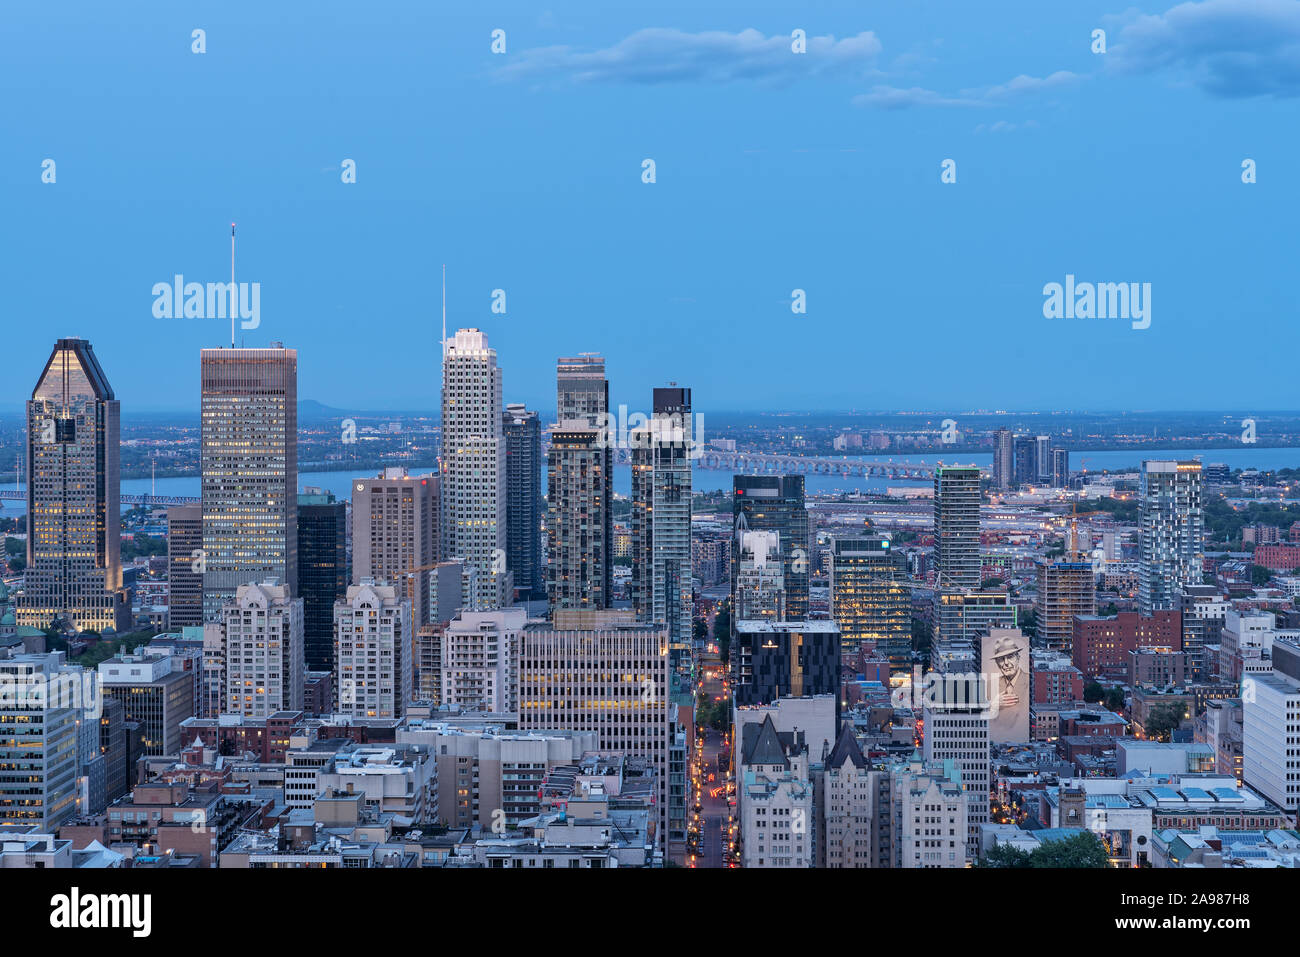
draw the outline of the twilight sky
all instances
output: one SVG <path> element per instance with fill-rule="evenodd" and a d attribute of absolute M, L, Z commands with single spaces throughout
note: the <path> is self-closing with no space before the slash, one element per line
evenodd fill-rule
<path fill-rule="evenodd" d="M 505 399 L 553 409 L 555 356 L 591 350 L 606 354 L 613 402 L 645 410 L 653 385 L 690 385 L 697 409 L 1292 409 L 1300 407 L 1285 357 L 1296 340 L 1295 224 L 1300 188 L 1300 0 L 1205 0 L 1189 3 L 914 0 L 904 3 L 653 0 L 470 3 L 213 0 L 8 3 L 0 14 L 0 197 L 8 240 L 0 269 L 8 299 L 5 410 L 27 397 L 56 336 L 89 337 L 127 411 L 198 408 L 198 349 L 230 341 L 226 320 L 155 318 L 153 284 L 229 278 L 229 223 L 239 223 L 238 280 L 261 282 L 260 328 L 241 333 L 248 346 L 279 339 L 300 350 L 300 397 L 364 409 L 436 408 L 440 264 L 447 263 L 449 325 L 485 328 L 504 368 Z M 1122 319 L 1044 318 L 1045 284 L 1151 283 L 1149 329 Z M 793 290 L 805 290 L 806 313 L 791 312 Z M 205 30 L 206 53 L 192 53 L 194 29 Z M 1105 30 L 1106 53 L 1092 53 L 1094 30 Z M 1257 183 L 1242 183 L 1244 160 L 1254 160 Z M 941 182 L 944 160 L 955 161 L 956 183 Z M 343 161 L 355 161 L 356 183 L 342 183 Z M 43 160 L 54 159 L 55 183 L 42 183 Z M 505 315 L 492 312 L 495 289 L 505 290 Z M 806 53 L 792 52 L 792 31 L 806 35 Z M 643 183 L 643 160 L 654 160 L 655 183 Z M 496 29 L 505 31 L 505 53 L 491 52 Z"/>

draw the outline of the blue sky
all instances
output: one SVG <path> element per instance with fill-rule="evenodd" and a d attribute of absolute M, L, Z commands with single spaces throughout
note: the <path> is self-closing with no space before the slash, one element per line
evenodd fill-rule
<path fill-rule="evenodd" d="M 506 400 L 553 408 L 555 356 L 593 350 L 606 354 L 613 401 L 644 409 L 655 384 L 691 385 L 697 409 L 1294 409 L 1295 215 L 1300 169 L 1300 0 L 1206 0 L 1194 3 L 762 2 L 472 3 L 49 2 L 0 12 L 0 79 L 5 90 L 0 187 L 6 217 L 7 381 L 0 407 L 23 400 L 58 335 L 90 337 L 126 410 L 198 408 L 198 348 L 229 341 L 223 320 L 153 318 L 151 287 L 179 273 L 199 282 L 228 277 L 229 222 L 239 222 L 239 279 L 261 282 L 261 328 L 242 334 L 250 346 L 279 339 L 300 350 L 300 397 L 360 409 L 436 408 L 440 264 L 447 263 L 449 325 L 486 329 L 504 367 Z M 1044 284 L 1078 281 L 1152 283 L 1152 322 L 1043 318 Z M 957 183 L 939 181 L 944 159 L 957 162 Z M 806 31 L 808 53 L 791 53 L 793 30 Z M 191 53 L 193 29 L 206 30 L 206 54 Z M 791 312 L 793 289 L 806 290 L 807 313 Z M 1107 53 L 1091 52 L 1093 30 L 1106 30 Z M 356 161 L 356 184 L 341 183 L 343 160 Z M 505 30 L 506 53 L 491 53 L 492 30 Z M 56 160 L 56 183 L 40 182 L 45 158 Z M 1240 181 L 1245 158 L 1257 163 L 1257 183 Z M 496 288 L 506 291 L 506 315 L 490 311 Z M 656 161 L 656 183 L 642 183 L 643 159 Z"/>

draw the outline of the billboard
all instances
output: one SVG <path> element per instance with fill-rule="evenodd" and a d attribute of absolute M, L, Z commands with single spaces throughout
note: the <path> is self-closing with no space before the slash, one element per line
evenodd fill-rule
<path fill-rule="evenodd" d="M 1026 742 L 1030 740 L 1030 663 L 1029 640 L 1019 629 L 992 628 L 981 640 L 982 664 L 990 704 L 989 741 L 995 744 Z"/>

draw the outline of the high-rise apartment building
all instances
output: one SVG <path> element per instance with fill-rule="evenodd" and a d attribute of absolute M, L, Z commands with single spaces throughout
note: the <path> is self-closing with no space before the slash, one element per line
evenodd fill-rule
<path fill-rule="evenodd" d="M 345 502 L 336 501 L 333 494 L 314 491 L 298 496 L 298 585 L 304 608 L 304 650 L 306 669 L 313 671 L 334 671 L 334 605 L 343 596 L 347 587 L 347 508 Z"/>
<path fill-rule="evenodd" d="M 738 553 L 741 537 L 745 531 L 775 531 L 780 536 L 782 565 L 787 597 L 787 617 L 792 620 L 801 620 L 808 617 L 808 586 L 810 566 L 808 514 L 806 508 L 804 475 L 767 476 L 735 475 L 733 481 L 733 553 Z M 735 605 L 734 589 L 736 566 L 733 562 L 733 609 Z"/>
<path fill-rule="evenodd" d="M 906 580 L 908 571 L 905 556 L 892 549 L 890 537 L 882 535 L 838 535 L 833 537 L 830 548 L 830 615 L 839 627 L 845 651 L 856 651 L 865 640 L 871 642 L 877 651 L 889 658 L 892 669 L 907 670 L 911 664 L 911 590 Z"/>
<path fill-rule="evenodd" d="M 611 525 L 610 521 L 613 475 L 610 468 L 611 454 L 605 431 L 587 427 L 575 419 L 559 423 L 552 432 L 547 471 L 547 558 L 545 570 L 548 602 L 551 610 L 574 608 L 606 608 L 610 601 L 612 584 Z"/>
<path fill-rule="evenodd" d="M 16 605 L 16 624 L 43 629 L 56 622 L 79 630 L 129 629 L 131 611 L 122 584 L 120 556 L 120 405 L 89 342 L 82 339 L 58 339 L 27 404 L 27 514 L 30 519 L 24 587 Z"/>
<path fill-rule="evenodd" d="M 526 610 L 520 606 L 486 612 L 464 611 L 446 626 L 441 635 L 441 705 L 450 708 L 512 715 L 518 710 L 518 675 L 521 633 L 526 623 Z"/>
<path fill-rule="evenodd" d="M 353 506 L 353 584 L 366 579 L 397 586 L 400 596 L 411 598 L 415 628 L 432 622 L 428 599 L 432 569 L 439 560 L 440 476 L 429 474 L 411 477 L 404 468 L 385 468 L 377 477 L 355 479 L 352 484 Z"/>
<path fill-rule="evenodd" d="M 1049 650 L 1071 652 L 1075 616 L 1091 616 L 1096 614 L 1096 579 L 1091 560 L 1081 560 L 1076 556 L 1074 560 L 1043 560 L 1036 563 L 1038 586 L 1036 604 L 1037 634 L 1039 639 Z"/>
<path fill-rule="evenodd" d="M 297 352 L 274 342 L 270 348 L 201 349 L 201 484 L 203 528 L 204 620 L 219 620 L 241 586 L 273 577 L 284 583 L 291 594 L 297 594 Z"/>
<path fill-rule="evenodd" d="M 168 627 L 172 630 L 201 626 L 203 622 L 203 575 L 202 571 L 203 527 L 201 505 L 169 507 L 167 514 L 168 580 Z"/>
<path fill-rule="evenodd" d="M 541 437 L 540 420 L 537 412 L 528 410 L 521 404 L 511 404 L 505 409 L 503 426 L 506 445 L 507 518 L 506 551 L 506 567 L 512 573 L 516 595 L 524 600 L 539 599 L 545 595 L 544 569 L 540 546 L 541 522 Z"/>
<path fill-rule="evenodd" d="M 293 597 L 290 587 L 268 578 L 262 582 L 238 586 L 234 599 L 223 607 L 222 621 L 224 626 L 226 699 L 224 713 L 264 719 L 283 710 L 301 710 L 305 675 L 303 632 L 303 600 Z"/>
<path fill-rule="evenodd" d="M 1039 483 L 1050 483 L 1052 475 L 1051 437 L 1046 435 L 1037 435 L 1035 439 L 1035 458 L 1037 466 L 1037 478 Z"/>
<path fill-rule="evenodd" d="M 393 584 L 377 584 L 365 578 L 360 584 L 348 587 L 345 598 L 338 600 L 333 607 L 335 678 L 335 712 L 360 718 L 403 718 L 414 695 L 414 660 L 415 646 L 411 624 L 411 604 Z"/>
<path fill-rule="evenodd" d="M 1014 447 L 1013 434 L 1007 429 L 998 429 L 994 434 L 993 469 L 993 487 L 999 490 L 1008 490 L 1014 482 Z"/>
<path fill-rule="evenodd" d="M 1028 435 L 1017 435 L 1013 437 L 1014 457 L 1014 473 L 1015 483 L 1019 486 L 1036 485 L 1039 480 L 1038 444 L 1037 437 Z"/>
<path fill-rule="evenodd" d="M 935 471 L 933 512 L 934 516 L 935 561 L 938 573 L 937 587 L 945 589 L 977 588 L 981 585 L 980 524 L 980 472 L 977 466 L 938 466 Z"/>
<path fill-rule="evenodd" d="M 693 435 L 690 388 L 669 387 L 653 389 L 653 415 L 649 423 L 632 431 L 629 438 L 633 454 L 632 497 L 632 531 L 634 542 L 632 603 L 641 621 L 666 624 L 674 674 L 679 677 L 689 670 L 692 609 L 691 516 Z"/>
<path fill-rule="evenodd" d="M 1061 448 L 1052 448 L 1051 453 L 1051 471 L 1050 480 L 1053 487 L 1058 488 L 1069 488 L 1070 480 L 1069 449 Z"/>
<path fill-rule="evenodd" d="M 506 559 L 506 486 L 502 396 L 502 370 L 484 332 L 473 328 L 459 330 L 444 343 L 444 372 L 442 407 L 441 555 L 464 560 L 475 575 L 474 606 L 487 612 L 506 605 L 512 589 Z"/>
<path fill-rule="evenodd" d="M 1139 569 L 1139 612 L 1146 617 L 1157 610 L 1180 608 L 1182 587 L 1202 583 L 1204 530 L 1202 467 L 1199 461 L 1172 461 L 1148 460 L 1143 462 L 1139 491 L 1140 518 Z"/>
<path fill-rule="evenodd" d="M 923 710 L 924 728 L 924 759 L 927 764 L 951 760 L 956 763 L 967 802 L 967 819 L 966 848 L 972 861 L 980 855 L 980 825 L 988 822 L 990 815 L 990 770 L 989 705 L 985 683 L 980 674 L 947 674 L 927 689 Z M 960 849 L 961 834 L 956 838 Z"/>

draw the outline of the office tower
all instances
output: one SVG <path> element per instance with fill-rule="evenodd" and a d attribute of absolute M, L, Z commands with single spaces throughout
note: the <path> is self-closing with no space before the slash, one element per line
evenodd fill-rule
<path fill-rule="evenodd" d="M 1046 435 L 1037 435 L 1035 439 L 1035 459 L 1037 466 L 1037 480 L 1041 483 L 1051 482 L 1052 472 L 1051 437 Z"/>
<path fill-rule="evenodd" d="M 203 578 L 202 569 L 203 526 L 201 505 L 171 507 L 167 511 L 168 589 L 168 626 L 172 631 L 203 624 Z"/>
<path fill-rule="evenodd" d="M 557 362 L 557 422 L 579 419 L 592 427 L 599 427 L 605 424 L 604 416 L 609 413 L 608 381 L 605 372 L 604 360 L 599 354 L 585 353 L 575 357 L 560 357 Z"/>
<path fill-rule="evenodd" d="M 994 436 L 993 465 L 993 485 L 996 490 L 1008 490 L 1014 482 L 1014 449 L 1013 434 L 1008 430 L 1004 428 L 995 431 Z"/>
<path fill-rule="evenodd" d="M 241 586 L 273 577 L 285 583 L 290 593 L 297 594 L 297 352 L 274 342 L 270 348 L 201 349 L 201 487 L 203 518 L 204 621 L 218 621 Z"/>
<path fill-rule="evenodd" d="M 1300 808 L 1300 751 L 1294 746 L 1300 738 L 1300 646 L 1288 640 L 1274 640 L 1271 672 L 1247 675 L 1242 682 L 1242 770 L 1245 783 L 1294 817 Z"/>
<path fill-rule="evenodd" d="M 915 759 L 909 763 L 893 766 L 890 771 L 888 798 L 888 824 L 881 842 L 887 845 L 883 855 L 890 867 L 903 869 L 964 868 L 968 864 L 967 843 L 960 838 L 969 831 L 967 795 L 963 791 L 962 769 L 956 761 L 925 762 Z"/>
<path fill-rule="evenodd" d="M 1037 635 L 1039 642 L 1051 650 L 1071 652 L 1075 616 L 1091 616 L 1096 614 L 1096 577 L 1090 560 L 1084 560 L 1076 555 L 1060 561 L 1044 560 L 1036 562 L 1038 587 L 1036 603 Z"/>
<path fill-rule="evenodd" d="M 870 641 L 878 652 L 889 658 L 892 670 L 908 670 L 911 665 L 912 642 L 911 629 L 911 590 L 906 581 L 908 570 L 905 556 L 894 551 L 888 535 L 835 535 L 830 544 L 830 615 L 839 627 L 844 650 L 852 652 L 858 650 L 864 641 Z"/>
<path fill-rule="evenodd" d="M 1166 461 L 1144 460 L 1140 479 L 1139 612 L 1146 617 L 1154 611 L 1179 607 L 1182 587 L 1202 583 L 1204 524 L 1201 463 L 1197 461 Z"/>
<path fill-rule="evenodd" d="M 360 718 L 401 718 L 406 715 L 414 690 L 414 644 L 411 626 L 411 604 L 394 585 L 376 584 L 370 579 L 363 579 L 361 583 L 347 588 L 346 596 L 333 605 L 335 676 L 335 712 Z"/>
<path fill-rule="evenodd" d="M 839 714 L 841 670 L 841 635 L 835 621 L 825 620 L 772 622 L 743 620 L 735 622 L 735 635 L 731 647 L 734 699 L 736 706 L 771 704 L 784 697 L 808 697 L 825 694 L 835 695 L 837 722 Z"/>
<path fill-rule="evenodd" d="M 667 625 L 672 670 L 677 679 L 689 672 L 692 607 L 691 532 L 692 457 L 691 398 L 690 389 L 673 387 L 653 389 L 653 415 L 649 424 L 633 430 L 628 439 L 633 451 L 632 502 L 632 530 L 634 542 L 632 601 L 640 621 L 661 622 Z"/>
<path fill-rule="evenodd" d="M 980 855 L 980 825 L 988 822 L 990 815 L 990 768 L 989 705 L 985 683 L 979 674 L 953 674 L 944 676 L 927 688 L 923 709 L 924 731 L 924 759 L 927 764 L 951 760 L 957 764 L 967 800 L 967 851 L 972 860 Z"/>
<path fill-rule="evenodd" d="M 1054 488 L 1068 488 L 1070 483 L 1069 450 L 1061 448 L 1052 448 L 1051 453 L 1051 483 Z"/>
<path fill-rule="evenodd" d="M 744 531 L 773 531 L 779 534 L 782 547 L 782 563 L 787 595 L 787 617 L 791 620 L 802 620 L 808 617 L 808 577 L 811 560 L 809 552 L 808 514 L 806 509 L 804 479 L 803 475 L 767 476 L 736 475 L 733 479 L 733 552 L 738 551 L 741 536 Z M 735 566 L 733 562 L 733 608 L 734 602 Z"/>
<path fill-rule="evenodd" d="M 70 669 L 62 651 L 45 654 L 21 654 L 0 661 L 0 824 L 33 824 L 52 829 L 76 815 L 80 762 L 79 723 L 89 711 L 87 698 L 69 693 L 68 681 L 83 688 L 80 669 Z"/>
<path fill-rule="evenodd" d="M 738 564 L 732 614 L 734 618 L 743 619 L 783 621 L 787 619 L 787 594 L 785 589 L 778 533 L 766 531 L 747 531 L 742 533 L 739 545 Z"/>
<path fill-rule="evenodd" d="M 537 412 L 526 410 L 522 404 L 509 404 L 505 410 L 503 425 L 506 447 L 507 504 L 506 565 L 513 575 L 516 596 L 525 600 L 539 599 L 545 596 L 544 570 L 540 550 L 541 508 L 541 438 L 540 421 Z"/>
<path fill-rule="evenodd" d="M 1015 484 L 1019 486 L 1033 485 L 1038 483 L 1039 473 L 1037 452 L 1038 444 L 1036 437 L 1025 435 L 1017 435 L 1013 437 L 1014 457 L 1014 472 Z"/>
<path fill-rule="evenodd" d="M 573 419 L 559 424 L 552 432 L 547 471 L 547 559 L 545 568 L 549 609 L 586 608 L 602 609 L 609 605 L 612 587 L 611 524 L 612 481 L 611 452 L 606 433 L 600 429 L 589 428 Z"/>
<path fill-rule="evenodd" d="M 122 704 L 125 721 L 139 725 L 144 755 L 176 755 L 184 745 L 180 723 L 196 714 L 197 705 L 194 700 L 195 676 L 182 670 L 173 656 L 166 652 L 151 652 L 146 646 L 133 653 L 120 653 L 98 665 L 98 679 L 100 690 L 105 699 L 115 699 Z M 134 782 L 134 770 L 128 766 L 128 775 Z"/>
<path fill-rule="evenodd" d="M 239 586 L 233 600 L 224 605 L 222 617 L 224 627 L 226 699 L 224 713 L 263 719 L 283 710 L 302 710 L 305 666 L 303 636 L 303 600 L 293 597 L 290 588 L 272 579 Z"/>
<path fill-rule="evenodd" d="M 513 715 L 518 709 L 518 672 L 520 634 L 526 622 L 526 610 L 520 606 L 484 612 L 465 611 L 447 625 L 442 634 L 442 684 L 440 704 L 448 708 Z"/>
<path fill-rule="evenodd" d="M 55 622 L 81 631 L 130 630 L 130 606 L 123 588 L 120 555 L 120 406 L 88 341 L 67 337 L 57 340 L 27 404 L 27 514 L 30 521 L 23 591 L 16 606 L 16 625 L 45 629 Z"/>
<path fill-rule="evenodd" d="M 439 560 L 440 481 L 437 475 L 410 476 L 405 468 L 386 468 L 377 477 L 356 479 L 352 483 L 353 505 L 353 584 L 367 579 L 396 586 L 400 595 L 411 599 L 415 626 L 431 623 L 428 599 L 431 572 Z"/>
<path fill-rule="evenodd" d="M 934 489 L 934 553 L 938 576 L 937 587 L 948 589 L 977 588 L 981 585 L 980 529 L 980 509 L 981 497 L 979 468 L 974 466 L 939 466 L 935 468 Z"/>
<path fill-rule="evenodd" d="M 462 329 L 444 343 L 444 376 L 442 402 L 442 557 L 463 559 L 476 574 L 473 607 L 486 612 L 507 604 L 509 575 L 506 565 L 506 516 L 505 447 L 502 423 L 502 372 L 485 333 L 473 328 Z"/>
<path fill-rule="evenodd" d="M 306 670 L 334 671 L 334 603 L 345 595 L 348 583 L 346 547 L 347 541 L 347 510 L 345 502 L 336 501 L 332 493 L 314 491 L 298 495 L 297 521 L 298 527 L 298 588 L 304 607 L 304 653 Z"/>
<path fill-rule="evenodd" d="M 117 699 L 101 697 L 102 705 L 99 720 L 100 748 L 105 760 L 105 799 L 110 803 L 125 794 L 130 785 L 127 762 L 127 747 L 124 706 Z"/>
<path fill-rule="evenodd" d="M 667 823 L 670 722 L 670 687 L 668 633 L 664 625 L 630 622 L 616 612 L 568 612 L 560 609 L 553 624 L 533 623 L 524 628 L 519 643 L 519 731 L 567 730 L 573 732 L 597 732 L 600 750 L 617 751 L 649 760 L 655 768 L 660 812 L 659 840 L 662 846 Z M 590 618 L 593 628 L 571 627 L 582 617 Z"/>

